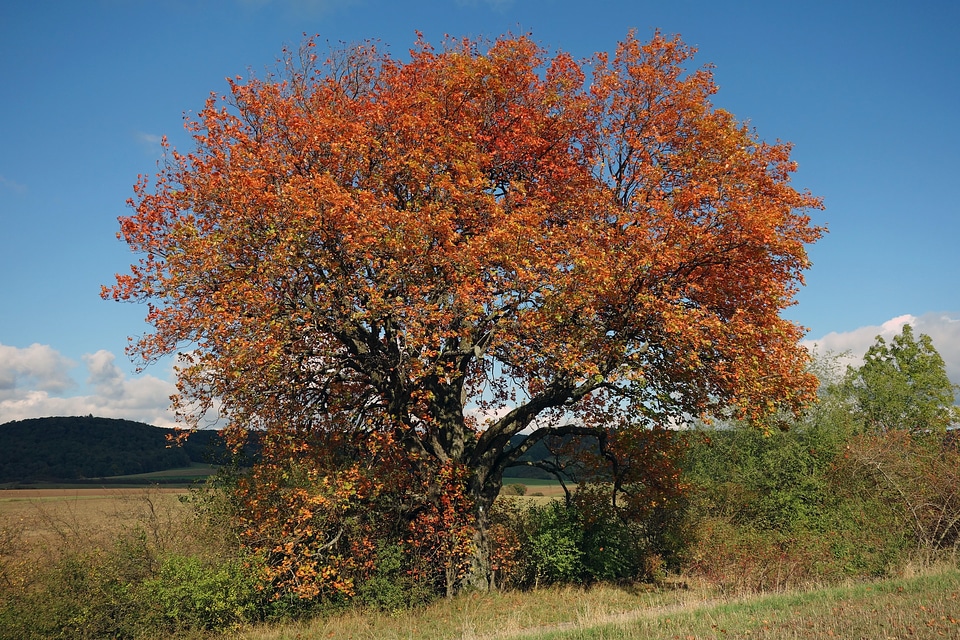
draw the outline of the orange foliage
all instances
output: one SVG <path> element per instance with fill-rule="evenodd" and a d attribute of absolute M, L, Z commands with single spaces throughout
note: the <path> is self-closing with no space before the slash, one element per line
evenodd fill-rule
<path fill-rule="evenodd" d="M 601 433 L 620 424 L 624 412 L 651 425 L 727 409 L 760 422 L 781 407 L 796 409 L 812 396 L 816 382 L 803 370 L 809 356 L 798 344 L 803 329 L 781 318 L 809 266 L 804 247 L 821 235 L 804 211 L 821 206 L 819 199 L 791 188 L 790 144 L 768 144 L 709 100 L 716 90 L 709 69 L 685 71 L 694 49 L 658 34 L 647 44 L 630 33 L 613 54 L 578 63 L 565 53 L 549 54 L 527 37 L 502 37 L 486 48 L 474 41 L 450 42 L 438 51 L 420 39 L 404 62 L 364 45 L 319 57 L 312 41 L 285 57 L 278 76 L 231 80 L 229 97 L 214 96 L 188 125 L 197 146 L 190 154 L 168 149 L 159 175 L 140 178 L 119 234 L 142 258 L 102 293 L 106 298 L 151 302 L 147 316 L 155 331 L 133 342 L 129 351 L 146 362 L 179 351 L 177 408 L 191 426 L 212 408 L 227 418 L 235 439 L 245 431 L 388 434 L 423 480 L 437 483 L 447 468 L 465 470 L 465 493 L 477 514 L 497 495 L 503 470 L 520 454 L 505 451 L 512 435 L 574 423 Z M 335 482 L 322 488 L 324 517 L 334 519 L 352 491 Z M 297 504 L 313 513 L 313 497 L 290 497 Z"/>
<path fill-rule="evenodd" d="M 352 597 L 358 582 L 367 579 L 376 571 L 376 557 L 380 543 L 401 545 L 408 560 L 406 570 L 416 582 L 431 584 L 441 590 L 457 583 L 469 567 L 473 531 L 470 504 L 463 491 L 465 472 L 448 464 L 434 473 L 430 467 L 414 463 L 384 433 L 352 443 L 335 433 L 331 436 L 295 442 L 289 436 L 269 438 L 264 442 L 263 460 L 248 475 L 239 479 L 235 497 L 237 507 L 236 524 L 243 545 L 266 558 L 265 577 L 276 595 L 289 592 L 306 599 Z"/>
<path fill-rule="evenodd" d="M 375 503 L 384 486 L 358 463 L 347 461 L 337 454 L 337 443 L 326 442 L 321 446 L 300 442 L 290 448 L 297 452 L 295 460 L 275 439 L 266 441 L 263 461 L 254 467 L 250 475 L 239 479 L 235 496 L 237 505 L 236 524 L 242 544 L 267 558 L 265 578 L 276 594 L 291 592 L 302 598 L 350 596 L 354 594 L 354 578 L 370 570 L 374 551 L 370 535 L 375 523 L 358 516 Z M 293 445 L 288 438 L 284 445 Z"/>
<path fill-rule="evenodd" d="M 405 534 L 405 542 L 413 561 L 412 570 L 416 577 L 436 582 L 439 589 L 451 595 L 454 587 L 462 581 L 470 567 L 470 560 L 473 549 L 474 522 L 471 516 L 471 501 L 464 493 L 466 471 L 445 464 L 428 484 L 434 487 L 438 494 L 436 500 L 425 503 L 409 524 Z"/>

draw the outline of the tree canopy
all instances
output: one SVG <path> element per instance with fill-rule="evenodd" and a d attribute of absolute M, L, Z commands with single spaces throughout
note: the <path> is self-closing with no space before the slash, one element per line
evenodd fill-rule
<path fill-rule="evenodd" d="M 804 329 L 783 318 L 809 264 L 805 248 L 822 234 L 807 215 L 822 202 L 791 187 L 790 144 L 762 142 L 753 130 L 710 102 L 716 88 L 709 68 L 687 69 L 695 50 L 658 33 L 645 44 L 630 33 L 614 51 L 581 62 L 562 52 L 550 53 L 525 36 L 505 36 L 493 42 L 451 41 L 437 50 L 420 38 L 404 61 L 366 45 L 319 54 L 313 41 L 285 54 L 275 75 L 230 80 L 229 96 L 213 96 L 188 126 L 196 146 L 189 154 L 168 148 L 159 174 L 139 179 L 119 236 L 142 258 L 102 293 L 108 298 L 151 302 L 147 318 L 155 331 L 133 342 L 130 353 L 145 360 L 180 353 L 178 409 L 190 423 L 214 407 L 236 432 L 257 428 L 280 434 L 338 433 L 370 438 L 388 436 L 421 465 L 460 468 L 481 530 L 484 509 L 499 492 L 503 470 L 535 443 L 552 434 L 605 435 L 625 425 L 666 426 L 686 417 L 725 412 L 760 422 L 780 408 L 796 409 L 813 396 L 816 380 L 804 370 L 809 355 L 798 343 Z M 507 445 L 519 433 L 531 433 L 518 448 Z"/>
<path fill-rule="evenodd" d="M 934 346 L 931 337 L 923 333 L 915 337 L 911 325 L 907 324 L 888 344 L 880 335 L 865 354 L 863 364 L 857 368 L 849 368 L 846 381 L 859 417 L 869 431 L 880 432 L 899 430 L 918 433 L 928 432 L 942 435 L 947 427 L 954 421 L 960 421 L 960 410 L 954 404 L 954 394 L 960 387 L 951 383 L 947 375 L 944 361 Z"/>

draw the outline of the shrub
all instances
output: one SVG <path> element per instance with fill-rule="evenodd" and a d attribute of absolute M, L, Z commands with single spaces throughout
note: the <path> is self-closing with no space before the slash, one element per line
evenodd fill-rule
<path fill-rule="evenodd" d="M 68 552 L 48 569 L 38 571 L 33 585 L 5 601 L 0 608 L 0 636 L 24 640 L 39 639 L 135 638 L 140 627 L 138 612 L 141 602 L 137 599 L 135 577 L 121 559 L 132 559 L 128 552 L 112 553 L 100 550 L 85 552 Z M 134 562 L 135 572 L 141 562 Z"/>
<path fill-rule="evenodd" d="M 779 591 L 804 585 L 820 578 L 818 568 L 829 559 L 829 547 L 814 535 L 792 535 L 783 532 L 755 529 L 735 524 L 726 519 L 709 517 L 702 520 L 698 529 L 698 538 L 689 546 L 687 568 L 690 573 L 703 579 L 716 586 L 724 593 L 737 594 L 761 591 Z"/>
<path fill-rule="evenodd" d="M 835 457 L 835 444 L 826 437 L 823 428 L 797 428 L 790 431 L 768 433 L 746 427 L 734 429 L 705 431 L 693 441 L 688 459 L 688 478 L 697 486 L 693 501 L 694 515 L 730 518 L 733 522 L 762 530 L 789 530 L 816 529 L 833 492 L 824 475 Z"/>
<path fill-rule="evenodd" d="M 11 518 L 0 520 L 0 603 L 26 587 L 31 582 L 32 567 L 24 552 L 26 547 L 24 523 L 22 519 L 15 521 Z"/>
<path fill-rule="evenodd" d="M 156 576 L 142 582 L 140 593 L 145 602 L 151 603 L 150 617 L 154 627 L 171 632 L 188 629 L 218 630 L 235 629 L 246 623 L 260 618 L 264 603 L 258 578 L 259 566 L 255 560 L 232 559 L 215 565 L 204 563 L 200 558 L 174 555 L 163 560 Z"/>
<path fill-rule="evenodd" d="M 916 453 L 909 442 L 892 442 L 911 438 L 905 433 L 866 438 L 854 435 L 836 398 L 829 398 L 788 431 L 768 434 L 746 428 L 705 432 L 693 439 L 688 460 L 689 475 L 696 486 L 687 518 L 689 545 L 684 556 L 686 570 L 730 591 L 777 590 L 807 583 L 887 574 L 906 562 L 911 540 L 911 526 L 903 500 L 912 486 L 929 499 L 936 482 L 930 482 L 932 475 L 951 476 L 947 470 L 935 471 L 936 465 Z M 960 495 L 949 482 L 940 496 Z M 948 522 L 941 509 L 930 522 Z M 888 456 L 880 463 L 885 475 L 873 464 L 881 454 Z M 878 439 L 886 442 L 886 447 L 877 446 Z"/>
<path fill-rule="evenodd" d="M 509 493 L 519 496 L 522 496 L 526 494 L 528 489 L 526 485 L 521 483 L 514 483 L 516 484 L 506 485 L 505 490 Z"/>
<path fill-rule="evenodd" d="M 874 512 L 882 516 L 885 510 L 887 519 L 896 521 L 898 529 L 907 532 L 919 551 L 928 554 L 943 550 L 956 550 L 960 545 L 960 451 L 944 443 L 938 434 L 911 434 L 905 431 L 896 430 L 881 434 L 864 434 L 851 439 L 838 463 L 838 474 L 848 491 L 856 490 L 855 497 L 869 495 L 875 507 Z"/>
<path fill-rule="evenodd" d="M 582 530 L 580 548 L 582 552 L 582 567 L 583 579 L 590 581 L 615 581 L 645 577 L 652 579 L 656 576 L 645 576 L 644 557 L 655 553 L 648 548 L 643 523 L 623 520 L 622 515 L 612 503 L 607 486 L 585 485 L 578 488 L 573 497 L 572 505 L 576 513 Z"/>
<path fill-rule="evenodd" d="M 491 514 L 491 530 L 494 542 L 493 557 L 498 583 L 503 586 L 528 588 L 557 583 L 583 583 L 662 578 L 667 567 L 664 552 L 672 559 L 673 550 L 666 550 L 669 545 L 661 544 L 669 536 L 662 531 L 652 531 L 652 525 L 661 520 L 637 521 L 626 519 L 624 510 L 612 504 L 610 487 L 600 485 L 580 485 L 569 502 L 558 500 L 541 505 L 531 504 L 509 496 L 497 501 Z"/>
<path fill-rule="evenodd" d="M 374 609 L 393 613 L 412 607 L 428 603 L 436 596 L 435 592 L 431 585 L 417 579 L 417 575 L 409 567 L 408 557 L 401 545 L 382 542 L 378 548 L 374 568 L 370 576 L 358 585 L 356 599 L 361 605 Z"/>
<path fill-rule="evenodd" d="M 163 519 L 139 517 L 137 504 L 124 502 L 120 520 L 133 519 L 134 524 L 117 530 L 113 542 L 99 547 L 89 539 L 89 531 L 79 527 L 61 527 L 53 517 L 44 522 L 57 532 L 56 545 L 46 549 L 35 543 L 30 549 L 12 537 L 18 568 L 26 557 L 33 561 L 29 572 L 10 575 L 20 580 L 7 580 L 0 599 L 0 638 L 34 639 L 137 638 L 174 634 L 196 637 L 205 630 L 222 629 L 268 616 L 275 606 L 258 587 L 260 569 L 256 562 L 241 555 L 236 545 L 202 545 L 215 523 L 205 518 L 182 517 L 182 522 L 153 508 L 159 504 L 147 495 L 149 513 Z M 182 552 L 169 552 L 179 544 Z"/>
<path fill-rule="evenodd" d="M 532 506 L 528 514 L 529 528 L 525 542 L 529 558 L 529 565 L 534 585 L 547 584 L 558 582 L 581 582 L 583 575 L 583 530 L 576 510 L 559 501 L 553 501 L 544 506 Z"/>

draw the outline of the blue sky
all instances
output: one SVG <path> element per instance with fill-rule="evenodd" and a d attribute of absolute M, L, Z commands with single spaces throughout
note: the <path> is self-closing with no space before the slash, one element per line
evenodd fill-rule
<path fill-rule="evenodd" d="M 0 6 L 0 303 L 0 422 L 44 415 L 95 414 L 169 424 L 166 397 L 172 389 L 168 362 L 138 374 L 123 352 L 127 336 L 145 332 L 144 307 L 101 301 L 98 289 L 135 258 L 114 236 L 137 174 L 154 172 L 162 134 L 183 150 L 191 147 L 182 127 L 183 115 L 200 109 L 209 93 L 226 91 L 225 77 L 263 71 L 273 64 L 285 44 L 297 45 L 305 32 L 334 43 L 376 39 L 402 57 L 419 31 L 436 44 L 446 35 L 494 37 L 506 32 L 527 32 L 544 45 L 581 57 L 612 48 L 632 28 L 645 40 L 658 28 L 699 48 L 697 63 L 713 63 L 720 91 L 713 102 L 752 124 L 763 139 L 792 141 L 800 168 L 794 184 L 824 198 L 827 208 L 814 217 L 830 231 L 810 252 L 814 264 L 796 304 L 785 315 L 809 328 L 809 342 L 858 355 L 881 333 L 892 335 L 906 320 L 933 337 L 954 382 L 960 383 L 960 202 L 955 193 L 960 184 L 960 4 L 950 0 L 781 2 L 776 0 L 674 1 L 460 0 L 409 2 L 394 0 L 94 0 L 76 1 L 8 0 Z"/>

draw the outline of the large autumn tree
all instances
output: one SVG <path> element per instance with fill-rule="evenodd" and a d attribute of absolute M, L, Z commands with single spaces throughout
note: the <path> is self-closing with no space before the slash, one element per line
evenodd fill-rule
<path fill-rule="evenodd" d="M 277 71 L 265 78 L 233 79 L 227 97 L 212 96 L 188 127 L 196 146 L 190 154 L 169 149 L 157 176 L 140 178 L 120 235 L 141 258 L 102 295 L 118 300 L 147 301 L 153 332 L 132 342 L 131 353 L 145 361 L 180 352 L 178 408 L 190 424 L 214 408 L 235 433 L 256 428 L 271 433 L 350 433 L 358 438 L 388 435 L 422 468 L 458 468 L 476 524 L 473 578 L 482 583 L 487 575 L 486 512 L 501 488 L 502 472 L 532 445 L 551 434 L 606 436 L 612 429 L 663 426 L 691 416 L 727 412 L 759 422 L 780 408 L 798 408 L 815 389 L 798 326 L 782 318 L 809 264 L 804 248 L 821 235 L 806 213 L 821 201 L 791 186 L 790 144 L 762 142 L 751 128 L 710 103 L 716 88 L 708 68 L 688 70 L 694 49 L 657 33 L 645 44 L 630 33 L 615 51 L 580 63 L 564 53 L 549 53 L 527 37 L 506 36 L 491 43 L 453 40 L 437 50 L 419 39 L 404 61 L 364 45 L 318 57 L 313 41 L 285 55 Z M 517 434 L 529 434 L 519 448 L 509 445 Z"/>

